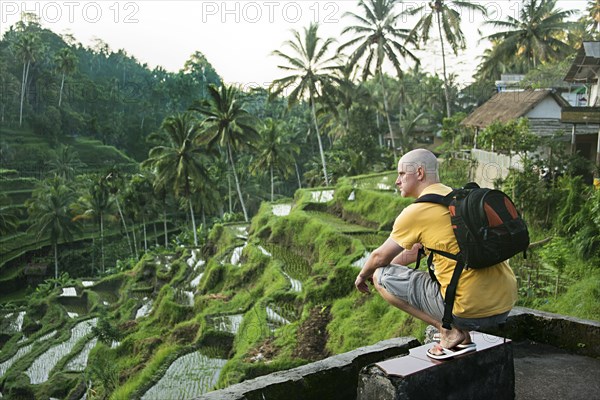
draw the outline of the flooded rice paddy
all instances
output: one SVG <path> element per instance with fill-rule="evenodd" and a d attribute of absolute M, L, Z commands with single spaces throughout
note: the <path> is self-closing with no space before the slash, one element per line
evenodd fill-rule
<path fill-rule="evenodd" d="M 292 205 L 290 204 L 278 204 L 272 206 L 272 213 L 276 216 L 288 216 L 291 211 Z"/>
<path fill-rule="evenodd" d="M 43 342 L 51 338 L 58 332 L 54 330 L 42 336 L 31 343 L 27 345 L 20 347 L 18 351 L 11 358 L 0 364 L 0 378 L 4 376 L 8 369 L 18 360 L 30 352 L 35 344 Z"/>
<path fill-rule="evenodd" d="M 247 244 L 246 242 L 243 246 L 239 246 L 235 248 L 234 249 L 229 263 L 235 266 L 239 266 L 242 253 Z"/>
<path fill-rule="evenodd" d="M 179 358 L 169 366 L 164 376 L 150 389 L 140 398 L 143 400 L 160 400 L 169 399 L 173 400 L 180 399 L 182 400 L 189 399 L 199 396 L 211 390 L 217 382 L 220 372 L 227 360 L 210 358 L 197 351 L 183 356 Z"/>
<path fill-rule="evenodd" d="M 362 257 L 352 263 L 352 266 L 356 267 L 361 268 L 363 267 L 370 256 L 371 254 L 371 252 L 367 251 L 365 251 Z"/>
<path fill-rule="evenodd" d="M 196 288 L 197 288 L 200 283 L 201 280 L 204 274 L 205 273 L 201 273 L 195 277 L 190 283 L 191 288 L 195 289 Z"/>
<path fill-rule="evenodd" d="M 11 334 L 21 332 L 24 320 L 26 313 L 25 311 L 21 311 L 17 313 L 10 313 L 5 315 L 3 325 L 7 326 L 3 328 L 4 332 L 2 333 Z"/>
<path fill-rule="evenodd" d="M 68 355 L 73 349 L 76 343 L 85 336 L 91 333 L 91 329 L 97 325 L 97 318 L 93 318 L 79 323 L 72 329 L 70 338 L 64 342 L 52 347 L 35 360 L 25 373 L 29 377 L 32 384 L 39 384 L 48 380 L 50 372 L 62 358 Z"/>
<path fill-rule="evenodd" d="M 243 314 L 234 314 L 232 315 L 222 315 L 214 316 L 209 318 L 209 322 L 214 329 L 219 331 L 226 332 L 236 335 L 238 332 L 244 316 Z"/>
<path fill-rule="evenodd" d="M 61 297 L 77 297 L 78 295 L 75 287 L 64 287 L 66 288 L 62 288 L 62 293 L 58 296 Z"/>
<path fill-rule="evenodd" d="M 96 346 L 98 338 L 93 338 L 92 340 L 88 341 L 81 352 L 68 363 L 66 367 L 66 371 L 83 372 L 87 365 L 89 355 L 92 349 Z"/>
<path fill-rule="evenodd" d="M 321 203 L 325 203 L 330 201 L 333 200 L 334 196 L 334 190 L 323 190 L 321 191 L 315 191 L 311 192 L 311 200 L 312 202 Z"/>
<path fill-rule="evenodd" d="M 152 299 L 148 299 L 148 296 L 143 299 L 145 302 L 136 312 L 135 318 L 136 320 L 143 317 L 148 316 L 152 310 L 153 304 L 153 303 Z"/>

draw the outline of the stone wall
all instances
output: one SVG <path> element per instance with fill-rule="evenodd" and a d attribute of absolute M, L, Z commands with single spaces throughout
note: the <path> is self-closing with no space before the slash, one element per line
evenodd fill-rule
<path fill-rule="evenodd" d="M 493 333 L 509 337 L 514 340 L 529 340 L 554 346 L 572 353 L 593 357 L 600 358 L 600 322 L 582 319 L 520 307 L 515 307 L 511 313 L 504 328 Z"/>
<path fill-rule="evenodd" d="M 207 393 L 197 399 L 216 400 L 256 400 L 275 399 L 296 400 L 306 399 L 349 400 L 356 398 L 361 368 L 399 356 L 405 355 L 422 344 L 413 338 L 397 338 L 381 342 L 286 371 L 282 371 L 253 379 L 219 390 Z M 486 332 L 516 340 L 529 340 L 550 345 L 586 356 L 600 358 L 600 322 L 581 319 L 524 308 L 518 307 L 512 310 L 507 322 L 501 330 Z M 512 351 L 510 346 L 501 346 L 497 350 L 503 359 L 511 359 L 499 367 L 512 369 Z M 477 368 L 477 364 L 486 357 L 466 357 L 460 362 L 475 363 L 471 367 Z M 475 393 L 480 389 L 477 383 L 464 389 L 465 393 Z M 512 391 L 487 398 L 511 398 Z M 417 379 L 433 379 L 426 376 Z"/>
<path fill-rule="evenodd" d="M 296 400 L 307 399 L 347 400 L 356 398 L 359 372 L 362 368 L 370 364 L 400 355 L 408 354 L 410 348 L 416 347 L 420 344 L 415 338 L 406 337 L 392 339 L 380 342 L 374 345 L 364 347 L 286 371 L 281 371 L 233 385 L 224 389 L 207 393 L 197 399 L 228 400 L 253 400 L 276 399 Z"/>

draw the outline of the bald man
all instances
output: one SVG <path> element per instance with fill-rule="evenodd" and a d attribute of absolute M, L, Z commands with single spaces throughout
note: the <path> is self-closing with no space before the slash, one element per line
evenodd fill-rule
<path fill-rule="evenodd" d="M 444 311 L 444 296 L 457 262 L 436 253 L 433 260 L 437 282 L 425 272 L 415 270 L 406 266 L 416 261 L 420 247 L 448 252 L 454 254 L 459 253 L 459 248 L 451 225 L 448 207 L 439 204 L 423 202 L 412 204 L 405 208 L 396 219 L 390 237 L 378 248 L 371 255 L 355 280 L 355 286 L 360 292 L 369 293 L 368 281 L 373 281 L 375 288 L 388 303 L 437 328 L 440 333 L 440 342 L 427 351 L 430 357 L 438 359 L 449 358 L 475 349 L 469 331 L 493 327 L 505 321 L 517 298 L 516 277 L 506 261 L 486 269 L 466 269 L 462 272 L 454 301 L 452 330 L 442 328 L 442 319 Z M 447 195 L 452 189 L 439 182 L 437 157 L 428 150 L 418 149 L 406 153 L 398 162 L 398 177 L 395 183 L 403 197 L 417 198 L 426 194 Z"/>

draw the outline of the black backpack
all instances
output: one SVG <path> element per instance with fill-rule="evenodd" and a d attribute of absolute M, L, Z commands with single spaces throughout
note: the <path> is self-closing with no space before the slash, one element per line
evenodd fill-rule
<path fill-rule="evenodd" d="M 509 197 L 501 191 L 479 187 L 476 183 L 469 183 L 462 188 L 453 190 L 447 195 L 426 194 L 416 199 L 414 203 L 427 202 L 442 204 L 449 208 L 453 230 L 457 240 L 460 251 L 456 254 L 429 248 L 428 269 L 432 279 L 436 280 L 432 267 L 433 255 L 435 253 L 457 261 L 449 286 L 446 290 L 444 316 L 442 321 L 444 328 L 451 329 L 453 305 L 459 278 L 464 268 L 480 269 L 490 267 L 508 259 L 520 252 L 524 254 L 529 245 L 529 236 L 527 226 Z M 419 267 L 421 257 L 425 254 L 424 249 L 420 249 L 416 268 Z"/>

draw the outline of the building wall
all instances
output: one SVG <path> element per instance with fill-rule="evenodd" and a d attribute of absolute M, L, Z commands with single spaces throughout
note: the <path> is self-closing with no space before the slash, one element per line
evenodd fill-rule
<path fill-rule="evenodd" d="M 506 178 L 510 169 L 522 170 L 522 164 L 520 156 L 515 155 L 511 157 L 505 155 L 478 149 L 471 149 L 471 157 L 476 161 L 476 165 L 473 180 L 482 187 L 491 188 L 495 188 L 494 184 L 497 180 Z"/>
<path fill-rule="evenodd" d="M 542 118 L 553 118 L 560 119 L 561 113 L 561 108 L 554 98 L 551 96 L 547 96 L 531 110 L 525 116 L 531 119 Z"/>
<path fill-rule="evenodd" d="M 600 83 L 596 83 L 591 86 L 591 89 L 589 93 L 588 106 L 594 106 L 596 107 L 600 105 Z"/>

